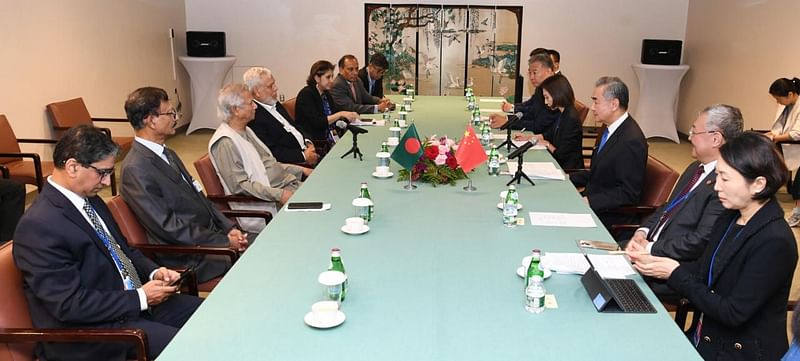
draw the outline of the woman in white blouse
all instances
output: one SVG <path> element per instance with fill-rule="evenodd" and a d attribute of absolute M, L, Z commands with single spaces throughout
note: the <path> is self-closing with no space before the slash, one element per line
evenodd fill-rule
<path fill-rule="evenodd" d="M 779 106 L 777 112 L 776 119 L 771 129 L 766 135 L 776 143 L 790 141 L 800 141 L 800 106 L 795 106 L 800 92 L 800 79 L 796 78 L 781 78 L 774 81 L 769 88 L 770 95 L 774 97 Z M 795 175 L 789 190 L 795 202 L 793 213 L 786 219 L 790 226 L 795 227 L 800 225 L 800 169 L 800 144 L 781 144 L 782 151 L 788 169 L 795 170 Z"/>

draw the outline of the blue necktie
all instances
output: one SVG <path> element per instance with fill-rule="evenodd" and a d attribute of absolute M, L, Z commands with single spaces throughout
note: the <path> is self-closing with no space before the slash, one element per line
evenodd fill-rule
<path fill-rule="evenodd" d="M 603 148 L 609 136 L 609 131 L 607 127 L 606 129 L 602 135 L 600 142 L 600 143 L 597 148 L 596 153 L 599 153 Z"/>
<path fill-rule="evenodd" d="M 105 231 L 93 207 L 85 197 L 83 208 L 91 222 L 96 233 L 103 242 L 110 254 L 116 266 L 124 278 L 126 289 L 135 289 L 140 288 L 142 284 L 138 275 L 132 262 L 123 251 L 113 236 Z"/>

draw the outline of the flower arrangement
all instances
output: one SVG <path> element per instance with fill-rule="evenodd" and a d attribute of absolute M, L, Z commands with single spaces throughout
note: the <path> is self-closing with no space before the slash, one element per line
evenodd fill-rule
<path fill-rule="evenodd" d="M 423 154 L 411 170 L 401 169 L 398 176 L 398 181 L 407 181 L 410 175 L 412 180 L 430 183 L 434 186 L 441 184 L 446 184 L 455 185 L 456 181 L 468 177 L 458 164 L 455 156 L 455 152 L 458 146 L 454 140 L 444 137 L 438 138 L 434 135 L 429 138 L 425 144 Z"/>

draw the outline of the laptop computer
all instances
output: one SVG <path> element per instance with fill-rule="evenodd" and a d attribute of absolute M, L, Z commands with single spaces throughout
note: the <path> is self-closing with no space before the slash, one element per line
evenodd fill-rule
<path fill-rule="evenodd" d="M 581 281 L 591 300 L 598 312 L 621 313 L 656 313 L 656 310 L 643 293 L 634 280 L 630 279 L 603 279 L 597 271 L 586 253 L 581 248 L 581 251 L 588 262 L 590 266 L 586 273 L 582 276 Z"/>

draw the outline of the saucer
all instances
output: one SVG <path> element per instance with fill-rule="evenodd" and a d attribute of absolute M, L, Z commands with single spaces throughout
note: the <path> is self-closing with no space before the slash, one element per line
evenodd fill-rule
<path fill-rule="evenodd" d="M 344 322 L 346 318 L 345 314 L 341 311 L 337 310 L 335 315 L 333 319 L 329 322 L 323 322 L 314 318 L 314 312 L 308 312 L 304 317 L 304 322 L 309 326 L 316 328 L 325 329 L 334 327 L 338 326 Z"/>
<path fill-rule="evenodd" d="M 360 231 L 354 232 L 349 231 L 346 227 L 347 226 L 343 226 L 340 228 L 342 232 L 353 235 L 358 235 L 363 234 L 369 231 L 369 226 L 365 225 L 364 225 L 362 229 Z"/>
<path fill-rule="evenodd" d="M 504 208 L 503 206 L 503 202 L 499 203 L 498 202 L 497 206 L 499 209 L 503 209 Z M 519 210 L 523 208 L 523 205 L 520 203 L 517 204 L 517 209 Z"/>
<path fill-rule="evenodd" d="M 376 172 L 373 172 L 372 175 L 373 177 L 382 179 L 391 178 L 394 174 L 393 172 L 389 172 L 385 174 L 382 175 Z"/>
<path fill-rule="evenodd" d="M 519 266 L 516 271 L 516 274 L 520 277 L 525 278 L 527 269 L 523 266 Z M 548 269 L 543 269 L 544 277 L 544 279 L 548 279 L 552 274 L 552 271 Z"/>

